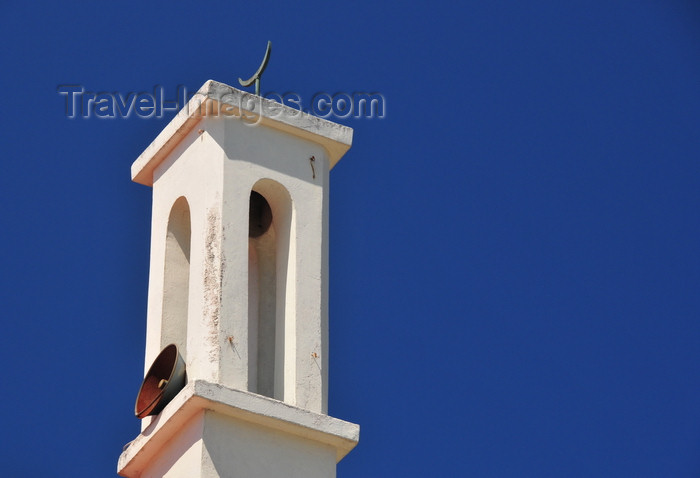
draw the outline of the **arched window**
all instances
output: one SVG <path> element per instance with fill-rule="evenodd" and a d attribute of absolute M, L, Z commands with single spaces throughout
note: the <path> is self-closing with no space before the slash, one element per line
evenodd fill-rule
<path fill-rule="evenodd" d="M 189 204 L 184 197 L 179 197 L 172 206 L 168 221 L 165 252 L 164 282 L 163 295 L 163 312 L 161 330 L 161 349 L 171 343 L 175 343 L 178 347 L 183 358 L 186 360 L 188 303 L 189 294 L 191 225 Z"/>
<path fill-rule="evenodd" d="M 248 296 L 249 312 L 249 375 L 250 391 L 281 400 L 293 403 L 292 391 L 285 391 L 285 380 L 291 379 L 289 370 L 293 368 L 294 360 L 290 355 L 293 347 L 284 347 L 294 332 L 293 268 L 289 268 L 292 245 L 290 241 L 292 225 L 292 207 L 290 195 L 282 185 L 269 179 L 264 179 L 255 184 L 250 196 L 249 213 L 249 262 L 248 273 L 249 292 Z"/>

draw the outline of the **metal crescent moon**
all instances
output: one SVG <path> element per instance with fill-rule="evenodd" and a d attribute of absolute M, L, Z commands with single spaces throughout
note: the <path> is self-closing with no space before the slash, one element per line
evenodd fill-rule
<path fill-rule="evenodd" d="M 254 83 L 257 78 L 258 80 L 265 69 L 268 63 L 270 57 L 271 49 L 271 41 L 268 41 L 266 50 L 265 55 L 260 66 L 256 72 L 252 77 L 247 80 L 242 80 L 239 76 L 239 82 L 243 87 L 247 87 Z"/>

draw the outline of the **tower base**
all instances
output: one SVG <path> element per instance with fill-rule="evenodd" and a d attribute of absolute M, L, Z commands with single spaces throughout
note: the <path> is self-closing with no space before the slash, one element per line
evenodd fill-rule
<path fill-rule="evenodd" d="M 337 464 L 359 441 L 359 426 L 354 424 L 298 408 L 277 400 L 244 391 L 235 390 L 200 380 L 188 384 L 166 407 L 139 436 L 126 447 L 119 459 L 117 471 L 119 475 L 130 478 L 335 478 Z"/>

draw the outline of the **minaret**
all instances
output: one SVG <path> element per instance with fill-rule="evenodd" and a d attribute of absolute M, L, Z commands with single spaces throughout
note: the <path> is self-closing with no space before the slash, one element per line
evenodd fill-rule
<path fill-rule="evenodd" d="M 358 442 L 360 426 L 328 416 L 328 172 L 351 146 L 353 130 L 211 80 L 207 82 L 132 165 L 132 180 L 153 188 L 151 253 L 146 336 L 145 371 L 168 344 L 175 344 L 185 365 L 185 384 L 158 414 L 144 418 L 141 432 L 124 450 L 118 461 L 118 474 L 131 478 L 173 477 L 178 478 L 335 478 L 337 464 Z"/>

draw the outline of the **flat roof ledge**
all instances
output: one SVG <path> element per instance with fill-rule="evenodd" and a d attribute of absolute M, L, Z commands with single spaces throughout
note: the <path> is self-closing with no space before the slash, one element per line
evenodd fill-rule
<path fill-rule="evenodd" d="M 353 132 L 352 128 L 329 121 L 265 98 L 252 94 L 213 80 L 208 80 L 135 161 L 131 168 L 132 180 L 148 186 L 153 186 L 153 172 L 175 147 L 197 124 L 203 118 L 209 116 L 220 116 L 248 122 L 252 125 L 273 128 L 321 145 L 328 151 L 331 169 L 352 145 Z"/>
<path fill-rule="evenodd" d="M 336 452 L 336 460 L 340 461 L 359 441 L 359 425 L 296 407 L 275 399 L 201 380 L 195 380 L 184 387 L 142 433 L 126 446 L 119 459 L 117 468 L 120 475 L 126 476 L 137 470 L 143 470 L 156 456 L 166 442 L 176 435 L 188 420 L 203 410 L 208 410 L 265 428 L 322 443 L 334 448 Z"/>

